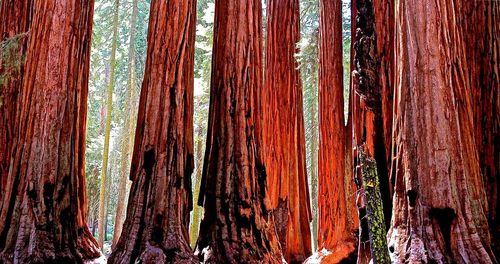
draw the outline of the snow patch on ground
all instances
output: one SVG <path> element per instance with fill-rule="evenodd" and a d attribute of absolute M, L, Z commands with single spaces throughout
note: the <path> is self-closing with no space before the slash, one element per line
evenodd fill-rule
<path fill-rule="evenodd" d="M 323 258 L 333 253 L 323 248 L 322 250 L 314 252 L 314 254 L 307 259 L 306 259 L 304 263 L 307 264 L 319 264 Z"/>

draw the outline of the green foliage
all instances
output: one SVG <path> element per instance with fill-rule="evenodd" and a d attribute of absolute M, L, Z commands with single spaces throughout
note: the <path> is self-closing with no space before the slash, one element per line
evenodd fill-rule
<path fill-rule="evenodd" d="M 112 28 L 113 6 L 114 0 L 96 0 L 94 10 L 94 22 L 93 29 L 89 84 L 89 92 L 87 122 L 86 153 L 87 196 L 88 200 L 89 224 L 96 217 L 99 198 L 99 184 L 100 176 L 97 172 L 101 171 L 102 152 L 104 143 L 104 135 L 106 87 L 110 77 L 110 64 Z M 128 117 L 126 110 L 128 82 L 128 52 L 131 28 L 130 23 L 130 18 L 132 14 L 132 1 L 121 1 L 119 9 L 119 22 L 114 81 L 113 102 L 113 113 L 111 121 L 111 136 L 109 157 L 111 161 L 110 174 L 108 212 L 111 227 L 116 210 L 118 186 L 118 180 L 120 175 L 121 149 L 121 136 L 126 117 Z M 139 95 L 143 77 L 147 44 L 147 29 L 149 17 L 150 0 L 139 0 L 138 7 L 138 17 L 135 29 L 136 33 L 135 45 L 136 57 L 135 63 L 136 81 L 135 94 Z M 131 108 L 135 109 L 138 102 L 136 97 Z"/>
<path fill-rule="evenodd" d="M 214 0 L 199 0 L 197 3 L 197 19 L 195 51 L 195 66 L 194 103 L 194 142 L 195 164 L 195 173 L 192 174 L 193 188 L 193 201 L 194 207 L 191 216 L 191 227 L 190 234 L 192 247 L 195 245 L 199 225 L 203 209 L 197 205 L 201 175 L 201 167 L 202 169 L 205 147 L 205 142 L 207 131 L 208 113 L 210 96 L 209 90 L 211 71 L 211 60 L 212 54 L 213 32 L 214 15 L 215 9 Z"/>

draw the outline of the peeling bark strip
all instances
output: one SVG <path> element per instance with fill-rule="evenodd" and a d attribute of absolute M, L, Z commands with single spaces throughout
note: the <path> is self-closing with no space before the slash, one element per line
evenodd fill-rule
<path fill-rule="evenodd" d="M 398 64 L 396 76 L 395 134 L 397 138 L 395 176 L 396 177 L 392 225 L 388 235 L 393 261 L 397 263 L 496 263 L 490 245 L 490 237 L 486 217 L 487 205 L 475 141 L 469 72 L 465 48 L 464 27 L 458 20 L 464 1 L 441 0 L 428 2 L 423 5 L 421 0 L 397 1 L 396 10 L 396 44 L 396 60 Z"/>
<path fill-rule="evenodd" d="M 319 252 L 323 249 L 332 252 L 321 260 L 325 263 L 338 263 L 349 260 L 356 253 L 356 234 L 359 223 L 351 216 L 356 214 L 354 196 L 348 197 L 352 192 L 350 184 L 346 184 L 346 180 L 350 182 L 349 170 L 346 170 L 347 133 L 344 120 L 342 42 L 342 1 L 321 0 L 320 5 L 320 28 L 319 59 L 320 63 L 319 74 L 319 152 L 318 175 L 318 244 Z"/>
<path fill-rule="evenodd" d="M 385 264 L 391 263 L 388 252 L 384 218 L 383 207 L 379 183 L 379 177 L 377 173 L 377 166 L 375 160 L 367 157 L 362 146 L 359 150 L 359 158 L 362 174 L 363 187 L 366 201 L 366 212 L 370 241 L 372 259 L 374 264 L 380 263 Z"/>
<path fill-rule="evenodd" d="M 47 0 L 49 1 L 36 1 L 21 92 L 19 99 L 19 132 L 15 140 L 16 148 L 6 184 L 6 193 L 0 215 L 0 263 L 81 263 L 84 258 L 96 257 L 100 255 L 96 242 L 91 235 L 86 223 L 85 177 L 84 172 L 85 136 L 90 48 L 93 8 L 93 1 Z"/>
<path fill-rule="evenodd" d="M 257 109 L 257 103 L 262 92 L 262 72 L 261 63 L 262 49 L 261 0 L 215 0 L 215 13 L 213 61 L 207 142 L 200 194 L 199 204 L 204 206 L 204 217 L 200 226 L 200 233 L 197 244 L 197 250 L 200 260 L 209 263 L 281 263 L 282 259 L 278 240 L 271 215 L 269 201 L 265 202 L 266 188 L 266 170 L 262 160 L 259 147 L 256 143 L 262 126 Z"/>
<path fill-rule="evenodd" d="M 298 65 L 294 55 L 298 52 L 296 46 L 300 39 L 299 0 L 270 0 L 267 4 L 267 23 L 265 84 L 262 95 L 263 137 L 263 156 L 266 166 L 268 191 L 274 214 L 275 225 L 285 259 L 290 263 L 303 262 L 311 253 L 311 242 L 310 223 L 311 217 L 308 186 L 305 158 L 305 138 L 303 116 L 302 87 Z"/>
<path fill-rule="evenodd" d="M 136 136 L 131 168 L 131 177 L 132 183 L 124 227 L 115 251 L 110 255 L 109 263 L 196 263 L 189 244 L 189 214 L 192 209 L 191 176 L 193 169 L 193 105 L 194 59 L 196 0 L 152 0 L 148 37 L 148 49 L 145 74 L 140 97 Z"/>
<path fill-rule="evenodd" d="M 16 119 L 16 112 L 18 108 L 18 98 L 21 93 L 22 81 L 22 77 L 24 70 L 24 63 L 27 46 L 28 33 L 31 23 L 33 8 L 33 0 L 5 0 L 0 2 L 0 209 L 2 206 L 2 197 L 11 190 L 5 189 L 7 180 L 8 170 L 10 163 L 14 143 L 14 139 L 18 132 L 18 123 Z"/>

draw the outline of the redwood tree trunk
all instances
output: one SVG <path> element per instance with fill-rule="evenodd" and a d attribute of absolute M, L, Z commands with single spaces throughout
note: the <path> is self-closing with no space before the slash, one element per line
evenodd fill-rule
<path fill-rule="evenodd" d="M 303 116 L 302 88 L 298 66 L 295 55 L 298 51 L 296 46 L 300 38 L 299 0 L 270 0 L 267 4 L 267 24 L 265 86 L 262 95 L 262 114 L 264 118 L 263 129 L 263 156 L 266 167 L 268 189 L 273 211 L 276 229 L 278 234 L 284 257 L 290 263 L 303 262 L 311 253 L 311 242 L 310 223 L 311 217 L 305 158 L 305 140 Z"/>
<path fill-rule="evenodd" d="M 348 140 L 346 136 L 347 130 L 344 119 L 342 33 L 342 1 L 331 1 L 325 0 L 320 2 L 320 32 L 319 57 L 320 61 L 319 80 L 319 129 L 320 133 L 319 142 L 318 186 L 319 190 L 318 197 L 318 208 L 319 212 L 318 223 L 318 247 L 320 252 L 322 248 L 332 253 L 323 258 L 323 263 L 338 263 L 352 259 L 356 251 L 356 230 L 359 224 L 352 216 L 356 214 L 354 205 L 355 199 L 348 196 L 350 184 L 346 184 L 346 179 L 350 182 L 350 177 L 346 173 L 346 167 L 349 163 L 345 163 Z"/>
<path fill-rule="evenodd" d="M 19 262 L 23 263 L 82 262 L 83 258 L 96 257 L 100 254 L 86 224 L 86 209 L 84 163 L 88 78 L 93 7 L 93 1 L 50 0 L 36 2 L 30 37 L 21 93 L 19 99 L 19 132 L 14 137 L 16 147 L 6 183 L 6 190 L 0 214 L 0 256 L 0 262 L 5 263 Z"/>
<path fill-rule="evenodd" d="M 110 257 L 109 263 L 130 263 L 138 261 L 144 263 L 195 263 L 189 243 L 189 214 L 192 208 L 191 175 L 194 166 L 193 155 L 193 103 L 195 26 L 196 0 L 152 0 L 148 38 L 148 51 L 145 74 L 140 97 L 136 135 L 131 168 L 131 177 L 132 183 L 125 222 L 121 236 L 115 250 Z"/>
<path fill-rule="evenodd" d="M 397 138 L 396 175 L 393 217 L 389 234 L 389 249 L 392 254 L 393 261 L 400 263 L 407 261 L 411 263 L 423 262 L 446 263 L 494 263 L 486 215 L 487 209 L 486 199 L 474 137 L 472 104 L 470 91 L 469 72 L 467 66 L 463 28 L 457 20 L 464 2 L 443 0 L 423 4 L 419 0 L 398 1 L 396 8 L 396 27 L 398 69 L 396 73 L 396 87 L 395 134 Z"/>
<path fill-rule="evenodd" d="M 270 202 L 266 196 L 266 168 L 261 158 L 260 148 L 261 122 L 257 108 L 257 103 L 262 92 L 262 76 L 261 59 L 262 53 L 261 0 L 216 0 L 215 5 L 214 44 L 213 53 L 211 90 L 207 142 L 200 194 L 198 203 L 204 206 L 205 212 L 200 228 L 200 233 L 197 244 L 197 251 L 201 260 L 211 263 L 281 263 L 282 257 L 270 209 Z"/>
<path fill-rule="evenodd" d="M 394 0 L 373 0 L 373 6 L 375 30 L 377 36 L 376 41 L 376 48 L 375 53 L 378 60 L 378 83 L 380 90 L 381 111 L 380 111 L 382 123 L 380 132 L 383 136 L 383 140 L 375 146 L 380 148 L 384 151 L 376 151 L 381 156 L 376 159 L 385 159 L 384 164 L 386 167 L 382 169 L 378 169 L 379 173 L 386 173 L 378 177 L 383 177 L 384 185 L 386 190 L 381 190 L 386 193 L 384 206 L 388 208 L 384 208 L 387 227 L 389 224 L 392 204 L 391 200 L 393 189 L 389 173 L 391 168 L 392 160 L 391 149 L 392 151 L 392 135 L 394 79 L 394 56 L 395 52 L 394 41 Z"/>
<path fill-rule="evenodd" d="M 492 231 L 492 240 L 497 259 L 500 259 L 500 197 L 499 193 L 500 187 L 500 100 L 499 96 L 500 86 L 500 39 L 500 1 L 467 1 L 465 5 L 464 20 L 466 42 L 467 60 L 469 67 L 471 88 L 473 95 L 473 104 L 475 137 L 479 155 L 479 160 L 488 199 L 488 218 L 490 227 Z"/>
<path fill-rule="evenodd" d="M 16 113 L 18 106 L 18 98 L 21 93 L 22 81 L 22 77 L 24 70 L 24 58 L 26 53 L 28 33 L 31 23 L 33 8 L 33 0 L 6 0 L 0 2 L 0 43 L 2 43 L 0 47 L 0 208 L 2 198 L 7 191 L 5 188 L 15 137 L 18 132 L 18 123 L 16 117 Z"/>

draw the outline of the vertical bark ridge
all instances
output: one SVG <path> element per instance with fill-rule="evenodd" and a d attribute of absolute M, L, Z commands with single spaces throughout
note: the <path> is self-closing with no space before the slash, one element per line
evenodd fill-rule
<path fill-rule="evenodd" d="M 140 97 L 135 144 L 132 161 L 130 178 L 133 182 L 131 188 L 124 229 L 115 250 L 110 257 L 109 263 L 129 263 L 137 261 L 144 263 L 195 263 L 189 244 L 189 214 L 192 209 L 191 174 L 194 168 L 193 151 L 193 96 L 194 74 L 194 46 L 196 6 L 196 0 L 174 0 L 168 1 L 152 0 L 148 37 L 148 49 L 145 74 Z"/>
<path fill-rule="evenodd" d="M 10 192 L 6 187 L 7 177 L 13 149 L 13 147 L 19 126 L 16 116 L 18 108 L 19 95 L 21 94 L 22 80 L 24 69 L 24 64 L 26 53 L 28 36 L 32 18 L 33 8 L 33 0 L 9 0 L 0 2 L 0 208 L 3 195 Z"/>
<path fill-rule="evenodd" d="M 262 125 L 257 104 L 262 92 L 262 13 L 260 0 L 216 0 L 215 7 L 214 42 L 212 66 L 212 76 L 207 141 L 201 187 L 198 204 L 205 206 L 204 218 L 201 223 L 196 252 L 202 261 L 209 263 L 281 263 L 282 258 L 278 240 L 270 210 L 271 206 L 269 199 L 266 195 L 266 169 L 262 159 L 260 147 L 262 142 L 261 133 Z"/>
<path fill-rule="evenodd" d="M 290 263 L 303 262 L 311 253 L 310 222 L 311 218 L 305 158 L 305 138 L 303 117 L 302 86 L 297 62 L 294 57 L 297 52 L 296 46 L 300 38 L 299 0 L 272 0 L 267 3 L 267 23 L 265 85 L 262 93 L 263 137 L 262 147 L 267 176 L 267 183 L 274 216 L 275 224 L 284 257 Z"/>
<path fill-rule="evenodd" d="M 347 146 L 349 142 L 346 137 L 347 131 L 344 120 L 342 42 L 342 1 L 320 1 L 320 42 L 319 56 L 320 60 L 319 81 L 319 133 L 318 196 L 318 250 L 324 249 L 330 253 L 320 260 L 324 263 L 339 263 L 351 259 L 356 253 L 356 239 L 357 221 L 348 216 L 354 212 L 354 197 L 348 197 L 352 192 L 350 185 L 345 183 L 351 172 L 345 167 L 350 164 L 344 160 L 349 156 Z"/>
<path fill-rule="evenodd" d="M 500 72 L 499 68 L 500 58 L 500 42 L 497 38 L 500 34 L 500 3 L 496 1 L 467 1 L 464 5 L 463 16 L 464 34 L 466 41 L 467 62 L 469 66 L 470 79 L 474 119 L 475 136 L 481 170 L 488 200 L 488 217 L 490 228 L 492 232 L 492 240 L 497 259 L 500 258 L 500 199 L 498 194 L 500 187 L 500 103 L 499 95 L 500 85 Z"/>
<path fill-rule="evenodd" d="M 481 263 L 496 263 L 490 245 L 490 239 L 486 216 L 487 206 L 474 137 L 472 104 L 470 91 L 469 72 L 466 57 L 463 27 L 459 22 L 463 1 L 437 1 L 424 5 L 419 1 L 410 0 L 396 2 L 396 56 L 398 64 L 396 75 L 396 102 L 395 119 L 396 143 L 395 190 L 393 216 L 389 233 L 389 248 L 394 262 Z"/>
<path fill-rule="evenodd" d="M 10 190 L 3 199 L 3 206 L 0 212 L 0 218 L 7 220 L 0 223 L 0 262 L 5 263 L 19 262 L 24 263 L 71 262 L 80 263 L 85 259 L 100 256 L 95 239 L 91 236 L 86 223 L 85 177 L 84 172 L 86 110 L 87 106 L 88 78 L 93 7 L 93 1 L 52 1 L 35 1 L 34 13 L 28 43 L 28 50 L 19 103 L 18 122 L 20 133 L 16 134 L 15 143 L 17 147 L 14 153 L 5 187 Z"/>

